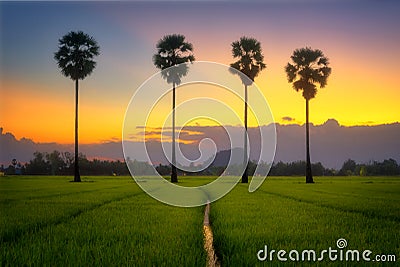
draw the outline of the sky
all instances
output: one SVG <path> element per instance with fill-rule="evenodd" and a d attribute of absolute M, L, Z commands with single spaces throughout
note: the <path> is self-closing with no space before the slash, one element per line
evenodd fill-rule
<path fill-rule="evenodd" d="M 97 60 L 97 66 L 92 75 L 80 82 L 79 137 L 82 144 L 121 140 L 124 116 L 130 100 L 139 87 L 150 77 L 158 71 L 152 63 L 152 55 L 156 52 L 155 43 L 166 34 L 177 33 L 185 35 L 187 40 L 193 44 L 196 60 L 229 64 L 235 61 L 231 55 L 231 43 L 243 36 L 253 37 L 260 41 L 267 66 L 254 81 L 267 100 L 276 122 L 282 124 L 296 123 L 301 124 L 305 122 L 305 102 L 300 92 L 295 92 L 287 81 L 284 69 L 294 49 L 308 46 L 321 49 L 329 59 L 332 73 L 325 88 L 319 90 L 315 99 L 310 101 L 310 122 L 320 125 L 332 117 L 345 126 L 387 124 L 400 121 L 400 87 L 398 82 L 400 54 L 398 47 L 400 40 L 400 1 L 283 1 L 222 1 L 218 2 L 202 1 L 162 1 L 140 2 L 133 1 L 111 2 L 98 1 L 80 2 L 0 2 L 0 88 L 1 92 L 0 125 L 7 132 L 12 132 L 18 139 L 26 137 L 38 142 L 73 143 L 74 119 L 74 82 L 61 74 L 53 57 L 58 45 L 58 39 L 70 31 L 82 30 L 95 38 L 100 46 L 101 53 Z M 241 103 L 230 103 L 239 111 Z M 183 95 L 177 94 L 177 102 L 183 101 Z"/>

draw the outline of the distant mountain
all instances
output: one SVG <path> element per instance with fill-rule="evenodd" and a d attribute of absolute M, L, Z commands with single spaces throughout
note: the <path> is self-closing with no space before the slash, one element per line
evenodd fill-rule
<path fill-rule="evenodd" d="M 244 157 L 243 152 L 244 150 L 240 148 L 234 148 L 231 150 L 226 150 L 220 151 L 215 154 L 215 157 L 210 157 L 205 163 L 205 165 L 208 165 L 208 163 L 212 162 L 211 165 L 219 167 L 224 167 L 228 166 L 229 161 L 231 161 L 231 164 L 242 164 L 243 162 Z"/>
<path fill-rule="evenodd" d="M 371 161 L 381 161 L 385 159 L 392 158 L 400 163 L 400 123 L 396 123 L 373 126 L 342 126 L 335 120 L 331 119 L 321 125 L 310 125 L 310 146 L 312 162 L 320 162 L 326 167 L 339 169 L 344 161 L 350 158 L 360 163 L 365 163 Z M 216 155 L 213 163 L 223 167 L 229 158 L 230 148 L 229 138 L 222 127 L 204 126 L 189 126 L 185 128 L 189 134 L 180 136 L 180 138 L 191 143 L 179 145 L 184 156 L 191 160 L 197 160 L 202 153 L 204 160 Z M 73 145 L 66 145 L 54 143 L 38 143 L 26 138 L 17 140 L 12 133 L 4 133 L 0 127 L 0 163 L 8 166 L 14 157 L 21 162 L 26 162 L 32 159 L 34 151 L 49 152 L 54 150 L 65 151 L 73 151 Z M 305 132 L 304 125 L 284 125 L 276 124 L 277 141 L 275 157 L 275 161 L 291 162 L 305 159 Z M 80 151 L 89 158 L 112 159 L 123 159 L 123 155 L 121 142 L 112 141 L 98 144 L 80 144 Z M 160 163 L 168 164 L 160 142 L 153 141 L 146 144 L 147 150 L 152 163 L 156 165 Z M 250 143 L 250 159 L 256 160 L 260 151 L 261 141 L 256 128 L 248 128 Z M 239 142 L 243 139 L 243 128 L 236 126 L 228 126 L 233 134 L 230 138 Z M 233 149 L 233 163 L 241 163 L 243 159 L 242 149 L 237 150 Z M 214 146 L 204 144 L 199 147 L 199 139 L 209 138 L 215 141 L 217 152 Z M 127 142 L 126 145 L 129 149 L 136 150 L 144 146 L 137 142 Z M 140 155 L 136 160 L 143 161 L 148 160 L 146 155 Z M 194 136 L 190 132 L 196 133 Z"/>

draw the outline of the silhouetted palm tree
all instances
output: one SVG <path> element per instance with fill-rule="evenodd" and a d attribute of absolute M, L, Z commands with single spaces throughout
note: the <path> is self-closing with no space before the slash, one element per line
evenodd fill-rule
<path fill-rule="evenodd" d="M 175 86 L 180 84 L 181 78 L 187 74 L 188 69 L 186 64 L 178 65 L 182 63 L 191 62 L 195 60 L 193 53 L 193 48 L 192 44 L 185 41 L 185 36 L 178 34 L 173 34 L 171 35 L 167 35 L 160 39 L 156 45 L 157 53 L 153 57 L 153 62 L 156 67 L 162 70 L 167 70 L 162 72 L 163 78 L 167 80 L 167 82 L 173 84 L 172 115 L 172 163 L 171 182 L 178 182 L 176 165 L 175 142 Z"/>
<path fill-rule="evenodd" d="M 331 68 L 328 67 L 329 63 L 328 58 L 326 58 L 321 50 L 316 49 L 314 50 L 309 47 L 296 49 L 291 57 L 292 63 L 288 63 L 285 68 L 285 69 L 289 83 L 293 83 L 293 88 L 297 91 L 302 90 L 302 94 L 306 101 L 306 183 L 313 183 L 310 159 L 309 142 L 309 100 L 315 97 L 317 90 L 316 83 L 322 88 L 326 86 L 328 78 L 331 72 Z"/>
<path fill-rule="evenodd" d="M 241 37 L 239 41 L 236 41 L 231 44 L 232 48 L 232 54 L 233 58 L 238 58 L 238 61 L 231 64 L 231 67 L 236 69 L 240 71 L 246 75 L 250 80 L 242 79 L 242 81 L 245 87 L 245 96 L 244 119 L 245 128 L 244 143 L 244 163 L 246 166 L 244 172 L 242 176 L 242 183 L 248 183 L 248 174 L 247 151 L 247 104 L 248 98 L 247 87 L 253 83 L 255 78 L 266 66 L 263 61 L 265 56 L 263 56 L 260 42 L 253 38 Z"/>
<path fill-rule="evenodd" d="M 96 62 L 93 60 L 95 56 L 98 56 L 100 48 L 94 39 L 81 31 L 76 32 L 72 31 L 60 38 L 59 40 L 58 51 L 54 54 L 54 58 L 57 62 L 60 69 L 63 75 L 70 78 L 75 81 L 75 152 L 74 175 L 74 182 L 81 182 L 79 171 L 78 152 L 78 81 L 83 80 L 86 76 L 90 75 L 96 66 Z"/>

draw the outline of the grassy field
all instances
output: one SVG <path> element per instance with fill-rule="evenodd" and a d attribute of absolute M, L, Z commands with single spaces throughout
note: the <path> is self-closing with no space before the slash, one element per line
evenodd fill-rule
<path fill-rule="evenodd" d="M 138 266 L 206 266 L 206 256 L 203 250 L 202 221 L 203 208 L 177 208 L 165 205 L 149 197 L 128 177 L 96 177 L 84 178 L 82 183 L 70 183 L 71 177 L 1 177 L 0 189 L 1 193 L 1 266 L 35 265 L 40 266 L 119 266 L 123 265 Z"/>
<path fill-rule="evenodd" d="M 347 242 L 347 246 L 344 251 L 348 249 L 363 251 L 367 249 L 375 254 L 396 255 L 398 265 L 400 258 L 400 178 L 369 177 L 365 178 L 353 177 L 316 178 L 316 184 L 304 184 L 304 178 L 275 178 L 268 179 L 256 193 L 248 193 L 246 185 L 240 184 L 232 192 L 212 206 L 211 212 L 216 250 L 223 266 L 252 266 L 261 264 L 257 258 L 257 252 L 267 245 L 269 251 L 273 249 L 277 251 L 283 249 L 288 253 L 293 249 L 301 252 L 306 249 L 312 249 L 316 251 L 319 259 L 319 252 L 330 247 L 337 250 L 336 241 L 343 237 Z M 323 263 L 338 266 L 353 266 L 355 262 L 333 262 L 325 255 Z M 282 264 L 275 255 L 271 263 L 268 258 L 263 264 L 273 266 Z M 361 265 L 367 263 L 361 261 Z M 392 261 L 391 265 L 396 266 Z"/>
<path fill-rule="evenodd" d="M 82 183 L 70 183 L 71 177 L 45 177 L 21 176 L 17 177 L 0 177 L 0 237 L 1 241 L 0 258 L 1 266 L 37 265 L 58 266 L 64 265 L 75 266 L 119 266 L 123 265 L 138 266 L 206 266 L 202 234 L 203 208 L 176 208 L 157 202 L 140 190 L 130 177 L 84 177 Z M 254 193 L 247 193 L 247 185 L 240 184 L 225 197 L 211 205 L 211 220 L 214 233 L 214 243 L 222 266 L 246 266 L 263 265 L 276 266 L 282 263 L 275 257 L 273 261 L 258 262 L 257 252 L 267 245 L 269 249 L 299 250 L 312 249 L 318 252 L 329 247 L 336 249 L 336 242 L 340 237 L 348 240 L 346 249 L 371 250 L 374 254 L 396 254 L 397 263 L 386 263 L 395 267 L 400 260 L 400 178 L 376 177 L 317 177 L 314 185 L 304 185 L 304 178 L 274 177 L 269 179 Z M 207 183 L 212 178 L 182 177 L 180 185 L 191 186 Z M 352 265 L 352 262 L 333 262 L 335 266 Z M 326 258 L 323 263 L 332 263 Z"/>

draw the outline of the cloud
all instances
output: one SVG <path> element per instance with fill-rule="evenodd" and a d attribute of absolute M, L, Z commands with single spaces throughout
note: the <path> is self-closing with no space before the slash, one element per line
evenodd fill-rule
<path fill-rule="evenodd" d="M 400 140 L 398 137 L 400 133 L 400 124 L 396 123 L 384 125 L 370 126 L 352 126 L 348 127 L 342 126 L 335 119 L 330 119 L 322 125 L 310 125 L 310 140 L 311 162 L 320 162 L 327 167 L 339 169 L 344 161 L 349 158 L 353 159 L 357 162 L 364 163 L 375 160 L 380 161 L 384 159 L 393 158 L 400 163 Z M 305 131 L 304 126 L 293 124 L 289 125 L 277 125 L 277 148 L 275 157 L 275 161 L 282 161 L 287 162 L 305 159 L 305 143 L 304 145 Z"/>
<path fill-rule="evenodd" d="M 22 138 L 18 141 L 13 134 L 8 132 L 3 132 L 3 128 L 0 128 L 0 163 L 6 165 L 10 164 L 11 160 L 15 158 L 20 162 L 27 162 L 33 157 L 33 153 L 36 151 L 50 152 L 54 150 L 65 151 L 72 151 L 72 145 L 65 145 L 54 143 L 35 143 L 30 139 L 26 138 Z"/>
<path fill-rule="evenodd" d="M 287 116 L 283 116 L 285 117 L 282 117 L 282 121 L 290 122 L 294 122 L 295 120 L 295 118 Z"/>

